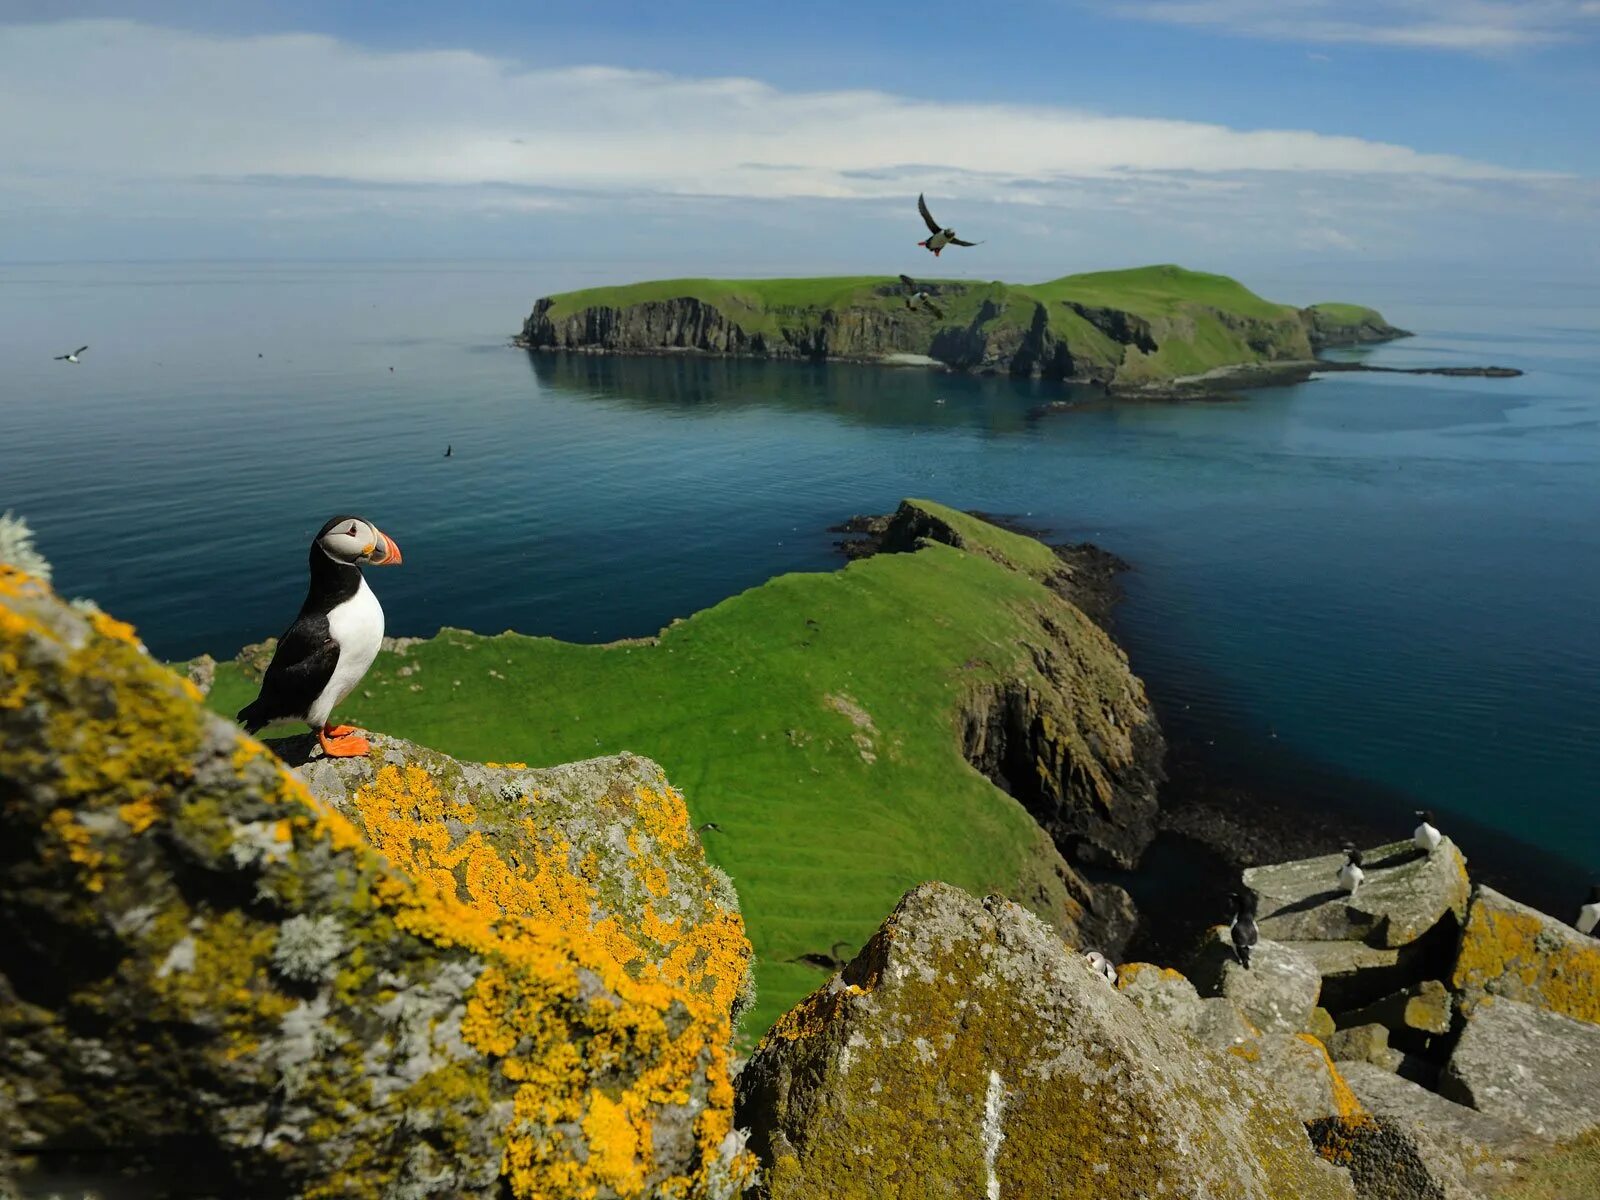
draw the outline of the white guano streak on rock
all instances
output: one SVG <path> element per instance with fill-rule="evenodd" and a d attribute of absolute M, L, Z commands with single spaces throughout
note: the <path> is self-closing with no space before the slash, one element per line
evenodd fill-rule
<path fill-rule="evenodd" d="M 986 1194 L 987 1200 L 1000 1200 L 1000 1182 L 994 1170 L 999 1149 L 1003 1140 L 1002 1119 L 1005 1091 L 1003 1082 L 998 1072 L 990 1071 L 984 1111 L 983 1132 L 987 1178 Z"/>

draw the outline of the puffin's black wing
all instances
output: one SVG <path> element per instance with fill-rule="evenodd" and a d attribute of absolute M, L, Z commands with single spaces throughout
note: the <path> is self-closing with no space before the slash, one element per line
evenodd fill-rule
<path fill-rule="evenodd" d="M 282 637 L 265 674 L 259 697 L 236 715 L 250 733 L 278 719 L 302 719 L 332 677 L 339 655 L 337 643 L 333 640 L 326 614 L 312 613 L 301 616 Z"/>
<path fill-rule="evenodd" d="M 942 227 L 934 220 L 925 202 L 924 195 L 919 193 L 918 202 L 918 210 L 930 231 L 935 234 L 942 232 Z"/>
<path fill-rule="evenodd" d="M 975 242 L 967 241 L 951 237 L 950 242 L 956 245 L 966 247 L 970 247 L 984 244 L 981 242 Z"/>
<path fill-rule="evenodd" d="M 84 353 L 89 349 L 89 345 L 84 345 L 79 348 L 73 352 L 75 355 Z"/>
<path fill-rule="evenodd" d="M 916 282 L 910 277 L 904 274 L 899 275 L 900 280 L 910 291 L 914 292 L 918 290 Z"/>
<path fill-rule="evenodd" d="M 930 299 L 924 299 L 923 304 L 937 319 L 942 320 L 944 317 L 944 312 Z"/>

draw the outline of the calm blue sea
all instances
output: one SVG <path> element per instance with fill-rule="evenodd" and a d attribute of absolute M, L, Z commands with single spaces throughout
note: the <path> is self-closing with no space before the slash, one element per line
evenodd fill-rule
<path fill-rule="evenodd" d="M 223 654 L 280 630 L 300 602 L 308 538 L 325 517 L 343 509 L 369 516 L 402 545 L 407 566 L 379 583 L 392 633 L 429 634 L 442 625 L 597 641 L 642 634 L 780 572 L 836 567 L 827 526 L 915 495 L 1011 515 L 1071 540 L 1092 539 L 1134 563 L 1118 630 L 1176 737 L 1207 747 L 1221 769 L 1280 771 L 1312 780 L 1324 802 L 1401 813 L 1431 805 L 1489 855 L 1534 848 L 1530 871 L 1563 895 L 1600 866 L 1600 290 L 1538 282 L 1437 285 L 1248 279 L 1262 294 L 1303 303 L 1335 295 L 1375 304 L 1420 337 L 1367 352 L 1386 365 L 1503 363 L 1529 372 L 1514 381 L 1342 375 L 1229 403 L 1100 405 L 1035 420 L 1029 411 L 1062 393 L 1052 386 L 901 370 L 684 361 L 531 358 L 505 344 L 538 294 L 599 281 L 575 265 L 182 265 L 0 267 L 0 502 L 30 519 L 66 593 L 88 595 L 138 626 L 157 655 Z M 49 361 L 85 341 L 92 347 L 77 368 Z"/>

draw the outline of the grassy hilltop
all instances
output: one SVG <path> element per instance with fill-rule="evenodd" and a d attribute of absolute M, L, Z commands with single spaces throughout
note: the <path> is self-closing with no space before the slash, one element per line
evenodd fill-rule
<path fill-rule="evenodd" d="M 944 316 L 906 309 L 899 278 L 866 276 L 755 280 L 676 279 L 580 290 L 543 298 L 525 324 L 521 341 L 531 348 L 656 352 L 676 350 L 786 357 L 876 359 L 904 353 L 924 354 L 958 368 L 1042 375 L 1136 387 L 1243 365 L 1309 361 L 1321 346 L 1401 336 L 1372 309 L 1333 302 L 1303 310 L 1264 299 L 1230 277 L 1159 265 L 1076 275 L 1028 285 L 933 279 L 918 280 L 932 292 Z"/>
<path fill-rule="evenodd" d="M 1074 877 L 1034 818 L 964 758 L 959 722 L 978 697 L 1009 681 L 1036 694 L 1068 689 L 1058 735 L 1092 772 L 1118 753 L 1145 715 L 1143 691 L 1110 639 L 1046 583 L 1064 567 L 1049 548 L 940 506 L 916 502 L 918 509 L 958 530 L 965 549 L 929 542 L 913 553 L 879 554 L 832 573 L 784 575 L 666 628 L 658 638 L 603 645 L 580 645 L 508 633 L 491 638 L 449 629 L 401 654 L 384 653 L 339 716 L 471 760 L 550 765 L 627 750 L 654 758 L 685 793 L 695 821 L 719 825 L 701 834 L 708 858 L 734 878 L 757 956 L 760 998 L 746 1028 L 756 1034 L 828 976 L 821 968 L 789 961 L 845 941 L 854 952 L 906 889 L 935 878 L 976 892 L 1004 891 L 1061 926 L 1081 911 L 1069 893 Z M 229 715 L 253 697 L 256 684 L 238 664 L 219 666 L 210 704 Z"/>

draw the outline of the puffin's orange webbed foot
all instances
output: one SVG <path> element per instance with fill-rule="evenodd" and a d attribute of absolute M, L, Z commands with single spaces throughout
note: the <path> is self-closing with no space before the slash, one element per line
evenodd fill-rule
<path fill-rule="evenodd" d="M 324 735 L 330 739 L 342 738 L 357 732 L 357 728 L 350 725 L 339 725 L 332 727 L 325 726 L 323 730 Z"/>
<path fill-rule="evenodd" d="M 343 726 L 335 729 L 324 728 L 318 731 L 318 740 L 326 756 L 331 757 L 361 757 L 370 754 L 370 742 L 355 733 L 354 727 Z M 341 730 L 346 731 L 339 737 Z"/>

